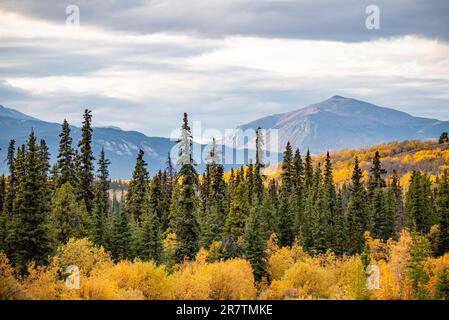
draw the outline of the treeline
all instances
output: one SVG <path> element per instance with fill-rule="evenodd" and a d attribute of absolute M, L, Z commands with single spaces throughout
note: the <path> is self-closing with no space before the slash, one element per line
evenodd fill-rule
<path fill-rule="evenodd" d="M 9 144 L 7 161 L 10 175 L 0 179 L 0 204 L 3 209 L 0 218 L 0 251 L 4 251 L 14 265 L 24 273 L 31 261 L 39 265 L 46 264 L 59 245 L 67 243 L 69 239 L 87 237 L 110 252 L 114 261 L 138 259 L 172 266 L 187 259 L 193 260 L 201 247 L 214 251 L 215 259 L 245 258 L 251 265 L 256 280 L 268 278 L 267 263 L 267 240 L 275 233 L 281 247 L 297 244 L 312 256 L 332 251 L 338 256 L 368 254 L 364 233 L 368 230 L 373 238 L 382 240 L 397 239 L 400 231 L 405 227 L 417 234 L 428 234 L 433 227 L 438 231 L 432 249 L 435 257 L 449 251 L 449 174 L 446 170 L 433 184 L 425 172 L 413 172 L 408 191 L 404 194 L 395 170 L 388 175 L 382 165 L 379 153 L 375 152 L 369 172 L 368 183 L 364 183 L 358 160 L 355 157 L 351 181 L 339 186 L 334 183 L 332 161 L 328 153 L 323 164 L 313 165 L 309 151 L 304 157 L 288 143 L 285 149 L 280 179 L 268 181 L 264 176 L 263 149 L 264 143 L 261 130 L 257 130 L 255 162 L 230 172 L 230 178 L 225 180 L 217 144 L 212 141 L 207 159 L 206 171 L 201 175 L 197 173 L 192 155 L 192 137 L 187 115 L 184 114 L 179 142 L 179 162 L 175 165 L 168 154 L 167 168 L 150 177 L 142 149 L 137 155 L 135 168 L 126 193 L 121 201 L 109 198 L 110 183 L 108 170 L 109 162 L 103 149 L 98 157 L 96 172 L 94 168 L 95 160 L 92 149 L 92 115 L 85 109 L 81 140 L 74 148 L 69 125 L 65 119 L 62 125 L 57 163 L 51 167 L 49 152 L 44 140 L 38 142 L 32 131 L 26 144 L 16 148 L 13 140 Z"/>

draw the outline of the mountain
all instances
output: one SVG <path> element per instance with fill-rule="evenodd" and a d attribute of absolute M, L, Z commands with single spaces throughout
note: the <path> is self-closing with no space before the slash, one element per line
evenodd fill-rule
<path fill-rule="evenodd" d="M 303 153 L 309 148 L 312 153 L 316 154 L 330 150 L 336 150 L 344 148 L 357 148 L 374 145 L 397 140 L 418 139 L 422 140 L 438 138 L 442 131 L 449 131 L 449 122 L 412 116 L 412 115 L 389 108 L 380 107 L 370 103 L 354 99 L 338 96 L 334 96 L 324 101 L 295 111 L 264 117 L 238 127 L 233 135 L 227 137 L 225 141 L 226 145 L 240 148 L 244 146 L 254 147 L 254 137 L 250 137 L 247 143 L 243 143 L 243 132 L 249 129 L 254 130 L 260 127 L 264 129 L 278 129 L 278 145 L 271 146 L 270 150 L 283 151 L 288 140 L 294 148 L 298 147 Z M 273 134 L 269 132 L 268 139 Z"/>
<path fill-rule="evenodd" d="M 174 163 L 176 166 L 177 151 L 176 142 L 164 137 L 150 137 L 136 131 L 126 131 L 116 127 L 110 126 L 106 127 L 93 127 L 93 145 L 94 157 L 100 153 L 101 148 L 104 148 L 106 156 L 111 160 L 110 170 L 111 178 L 116 179 L 129 179 L 132 174 L 138 150 L 141 149 L 145 151 L 145 159 L 148 164 L 150 173 L 153 174 L 158 170 L 166 168 L 167 155 L 170 151 Z M 43 121 L 26 115 L 15 110 L 1 106 L 0 111 L 0 159 L 5 159 L 8 144 L 11 139 L 16 140 L 16 147 L 25 143 L 32 128 L 38 139 L 45 139 L 51 154 L 51 163 L 55 163 L 58 152 L 59 136 L 61 124 Z M 194 158 L 197 163 L 197 171 L 202 172 L 205 166 L 201 158 L 208 149 L 208 145 L 194 144 Z M 233 164 L 234 161 L 226 161 L 225 169 L 229 171 L 231 167 L 236 167 L 243 163 L 247 163 L 249 158 L 255 159 L 255 151 L 243 149 L 238 151 L 241 156 L 241 163 Z M 81 137 L 81 129 L 75 126 L 71 126 L 71 134 L 74 148 Z M 220 146 L 223 159 L 237 158 L 234 154 L 234 150 L 225 146 Z M 0 173 L 7 173 L 6 162 L 0 161 Z M 280 157 L 277 153 L 273 153 L 276 163 Z M 95 121 L 95 114 L 93 120 Z"/>
<path fill-rule="evenodd" d="M 111 177 L 117 179 L 125 179 L 130 177 L 132 172 L 138 150 L 142 148 L 145 152 L 145 158 L 149 165 L 149 169 L 153 173 L 157 170 L 162 169 L 166 167 L 165 163 L 167 158 L 167 154 L 176 143 L 167 138 L 157 137 L 149 137 L 141 133 L 134 131 L 125 131 L 118 128 L 110 127 L 93 127 L 93 144 L 94 156 L 98 155 L 103 146 L 107 156 L 111 162 L 110 169 Z M 26 141 L 31 129 L 33 129 L 39 139 L 45 139 L 48 145 L 52 157 L 51 162 L 55 163 L 58 152 L 59 136 L 61 128 L 61 124 L 47 122 L 25 115 L 15 110 L 2 107 L 0 110 L 0 153 L 3 160 L 6 156 L 6 151 L 10 139 L 16 140 L 16 146 L 20 145 Z M 74 148 L 81 137 L 81 131 L 79 127 L 71 126 L 71 131 Z M 6 169 L 6 164 L 2 161 L 0 168 L 0 172 L 5 173 Z"/>

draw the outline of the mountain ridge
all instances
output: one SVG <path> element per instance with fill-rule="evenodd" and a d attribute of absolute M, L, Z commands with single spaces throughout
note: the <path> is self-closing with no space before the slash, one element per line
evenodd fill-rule
<path fill-rule="evenodd" d="M 229 146 L 237 140 L 237 147 L 248 146 L 254 146 L 254 136 L 245 145 L 239 131 L 244 131 L 250 129 L 254 130 L 258 127 L 265 129 L 278 129 L 279 142 L 275 150 L 282 151 L 288 141 L 295 147 L 304 152 L 308 149 L 317 154 L 322 152 L 344 148 L 356 148 L 378 144 L 396 140 L 419 139 L 423 140 L 434 138 L 444 130 L 449 130 L 449 121 L 441 121 L 436 119 L 420 117 L 415 117 L 405 112 L 390 108 L 378 106 L 368 102 L 336 95 L 321 102 L 309 105 L 302 108 L 284 113 L 280 113 L 263 117 L 237 127 L 236 132 L 225 140 L 225 144 Z"/>

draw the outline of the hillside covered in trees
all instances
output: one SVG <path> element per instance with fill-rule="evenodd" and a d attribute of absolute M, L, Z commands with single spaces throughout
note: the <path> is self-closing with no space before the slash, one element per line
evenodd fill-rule
<path fill-rule="evenodd" d="M 16 146 L 13 140 L 9 144 L 7 161 L 10 174 L 0 179 L 0 298 L 7 299 L 358 299 L 449 299 L 449 166 L 447 133 L 437 142 L 399 142 L 358 151 L 343 151 L 316 157 L 293 150 L 287 142 L 282 164 L 273 174 L 267 174 L 263 159 L 263 137 L 257 129 L 255 162 L 225 174 L 216 145 L 212 143 L 205 173 L 197 173 L 192 155 L 192 137 L 186 113 L 183 118 L 180 138 L 178 143 L 180 158 L 177 165 L 167 158 L 167 168 L 150 178 L 142 149 L 138 152 L 132 177 L 123 196 L 110 198 L 109 160 L 103 150 L 95 159 L 92 149 L 92 114 L 85 110 L 81 138 L 75 148 L 67 121 L 62 123 L 57 161 L 52 167 L 46 143 L 31 132 L 26 145 Z M 66 287 L 67 267 L 75 264 L 80 269 L 80 287 L 75 289 Z M 366 284 L 373 276 L 365 271 L 374 265 L 379 271 L 379 285 L 371 287 Z"/>

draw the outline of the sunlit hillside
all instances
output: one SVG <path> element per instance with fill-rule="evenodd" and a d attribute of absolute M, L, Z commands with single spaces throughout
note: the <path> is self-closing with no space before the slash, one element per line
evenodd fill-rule
<path fill-rule="evenodd" d="M 444 170 L 449 168 L 449 143 L 440 144 L 435 140 L 426 141 L 412 140 L 407 141 L 393 142 L 360 149 L 344 149 L 330 153 L 334 169 L 334 179 L 336 183 L 340 184 L 350 179 L 354 163 L 354 157 L 358 157 L 365 182 L 368 176 L 368 173 L 375 151 L 379 151 L 384 169 L 390 174 L 395 169 L 401 179 L 401 186 L 407 186 L 410 179 L 411 174 L 413 170 L 427 172 L 432 179 L 443 172 Z M 280 175 L 280 165 L 268 168 L 265 172 L 268 177 L 277 179 Z M 315 165 L 323 164 L 327 154 L 321 154 L 317 156 L 311 156 Z"/>

